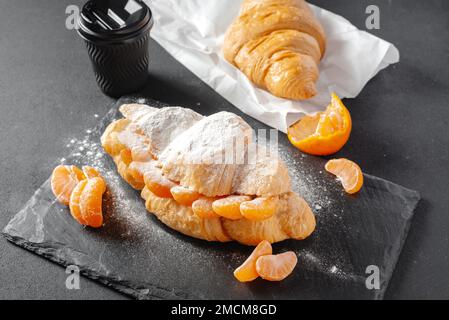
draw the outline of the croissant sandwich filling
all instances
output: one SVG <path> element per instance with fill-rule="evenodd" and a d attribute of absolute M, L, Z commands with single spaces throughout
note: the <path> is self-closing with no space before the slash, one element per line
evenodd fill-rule
<path fill-rule="evenodd" d="M 156 109 L 143 105 L 124 105 L 120 109 L 125 118 L 114 121 L 107 128 L 102 137 L 102 144 L 105 150 L 113 159 L 122 178 L 134 188 L 140 190 L 147 209 L 172 228 L 190 236 L 213 241 L 227 241 L 234 240 L 247 244 L 254 245 L 263 240 L 275 242 L 290 238 L 302 239 L 311 234 L 315 227 L 315 218 L 309 207 L 302 198 L 290 191 L 290 183 L 287 170 L 281 163 L 273 169 L 266 159 L 249 166 L 242 164 L 237 165 L 205 163 L 189 164 L 183 156 L 188 153 L 193 154 L 203 147 L 202 152 L 211 149 L 210 144 L 200 142 L 198 147 L 185 140 L 220 139 L 212 135 L 229 135 L 219 130 L 219 126 L 235 128 L 234 136 L 248 135 L 248 126 L 241 118 L 229 113 L 221 113 L 208 117 L 203 117 L 188 109 L 174 107 L 170 108 Z M 162 136 L 171 134 L 175 135 L 174 142 Z M 188 146 L 189 152 L 179 150 Z"/>

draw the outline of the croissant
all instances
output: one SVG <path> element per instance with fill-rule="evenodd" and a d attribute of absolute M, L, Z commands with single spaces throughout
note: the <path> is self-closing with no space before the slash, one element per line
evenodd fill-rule
<path fill-rule="evenodd" d="M 103 148 L 113 159 L 121 176 L 134 188 L 140 190 L 147 209 L 166 225 L 186 235 L 204 240 L 225 242 L 234 240 L 247 245 L 256 245 L 264 239 L 272 243 L 288 239 L 304 239 L 312 233 L 316 224 L 315 217 L 307 203 L 298 195 L 292 191 L 288 171 L 284 163 L 261 146 L 257 145 L 258 152 L 254 154 L 250 152 L 257 143 L 253 140 L 252 129 L 245 121 L 236 115 L 228 112 L 221 112 L 205 117 L 189 109 L 178 107 L 169 107 L 158 109 L 140 104 L 121 105 L 120 110 L 124 117 L 111 123 L 106 129 L 101 138 Z M 205 160 L 223 158 L 230 147 L 233 161 L 207 161 Z M 217 202 L 226 204 L 225 209 L 233 216 L 217 211 Z M 211 205 L 208 210 L 198 206 L 205 203 Z M 237 138 L 242 139 L 243 143 L 238 147 L 235 142 Z M 249 209 L 242 211 L 245 204 Z M 272 212 L 267 216 L 262 216 L 268 212 Z"/>
<path fill-rule="evenodd" d="M 318 65 L 325 52 L 326 46 L 326 37 L 322 27 L 316 19 L 307 3 L 303 0 L 244 0 L 238 17 L 231 25 L 226 32 L 223 49 L 225 59 L 240 69 L 253 83 L 279 97 L 297 100 L 308 99 L 316 95 L 316 84 L 319 74 Z"/>

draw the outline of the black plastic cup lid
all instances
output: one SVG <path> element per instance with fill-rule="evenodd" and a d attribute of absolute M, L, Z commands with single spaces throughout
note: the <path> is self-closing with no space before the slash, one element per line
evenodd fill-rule
<path fill-rule="evenodd" d="M 152 27 L 152 14 L 147 5 L 140 0 L 90 0 L 83 6 L 79 20 L 79 32 L 82 37 L 89 40 L 119 40 L 133 37 L 144 29 Z"/>

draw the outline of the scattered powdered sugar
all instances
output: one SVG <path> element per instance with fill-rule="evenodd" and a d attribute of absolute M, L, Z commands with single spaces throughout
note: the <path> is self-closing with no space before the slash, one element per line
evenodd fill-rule
<path fill-rule="evenodd" d="M 292 187 L 294 191 L 298 192 L 299 195 L 305 199 L 314 211 L 319 211 L 325 209 L 330 209 L 333 203 L 326 182 L 323 171 L 318 171 L 308 163 L 303 160 L 306 156 L 298 151 L 299 152 L 294 152 L 289 148 L 285 148 L 280 145 L 279 152 L 279 156 L 286 164 L 288 168 L 292 183 Z"/>
<path fill-rule="evenodd" d="M 91 166 L 97 169 L 105 179 L 107 185 L 107 189 L 104 198 L 104 204 L 105 226 L 109 224 L 115 228 L 122 239 L 133 239 L 145 237 L 150 232 L 164 232 L 159 227 L 155 227 L 153 223 L 148 223 L 149 215 L 145 207 L 144 202 L 137 191 L 133 189 L 122 179 L 118 173 L 115 165 L 110 157 L 104 151 L 100 141 L 101 132 L 97 130 L 88 129 L 85 136 L 78 138 L 71 138 L 67 144 L 67 148 L 72 152 L 69 157 L 60 159 L 61 163 L 70 165 L 73 164 L 81 167 L 85 165 Z"/>
<path fill-rule="evenodd" d="M 104 153 L 99 141 L 95 141 L 95 140 L 91 138 L 92 130 L 85 130 L 90 132 L 80 139 L 76 138 L 72 138 L 65 146 L 72 151 L 71 158 L 76 162 L 86 162 L 84 163 L 79 163 L 79 165 L 89 165 L 98 169 L 101 170 L 104 165 L 104 158 L 103 160 Z M 64 157 L 60 162 L 65 162 L 66 160 Z"/>
<path fill-rule="evenodd" d="M 339 271 L 339 270 L 335 265 L 331 267 L 330 271 L 331 273 L 335 273 Z"/>
<path fill-rule="evenodd" d="M 343 279 L 350 279 L 354 280 L 360 277 L 353 272 L 349 271 L 345 271 L 340 267 L 339 263 L 345 264 L 337 259 L 332 259 L 320 257 L 313 253 L 309 251 L 305 251 L 300 254 L 300 258 L 305 268 L 318 271 L 328 275 L 331 275 Z"/>

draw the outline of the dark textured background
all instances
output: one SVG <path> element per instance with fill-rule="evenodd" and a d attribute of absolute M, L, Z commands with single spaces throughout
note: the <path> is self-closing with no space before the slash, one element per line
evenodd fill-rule
<path fill-rule="evenodd" d="M 370 82 L 358 98 L 345 101 L 352 113 L 354 124 L 352 139 L 337 156 L 353 158 L 367 172 L 420 191 L 423 198 L 416 212 L 410 233 L 388 291 L 385 298 L 449 298 L 449 187 L 449 2 L 445 0 L 414 1 L 408 0 L 370 1 L 338 0 L 316 0 L 311 2 L 344 16 L 360 28 L 364 28 L 365 9 L 368 4 L 377 4 L 381 10 L 381 29 L 371 32 L 395 44 L 401 52 L 401 63 L 382 72 Z M 66 145 L 71 137 L 83 137 L 86 129 L 95 125 L 106 112 L 112 99 L 104 96 L 97 89 L 84 47 L 76 33 L 65 29 L 65 9 L 68 4 L 83 4 L 75 0 L 0 0 L 0 166 L 1 170 L 0 201 L 0 228 L 2 229 L 50 174 L 52 169 L 67 152 Z M 0 298 L 12 299 L 16 298 L 79 299 L 106 298 L 112 299 L 124 297 L 85 278 L 81 279 L 81 290 L 69 291 L 65 289 L 66 276 L 64 269 L 0 239 Z M 152 42 L 151 47 L 151 79 L 146 92 L 154 99 L 187 107 L 199 103 L 227 109 L 229 104 Z"/>

